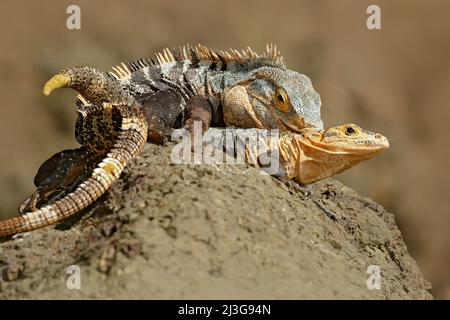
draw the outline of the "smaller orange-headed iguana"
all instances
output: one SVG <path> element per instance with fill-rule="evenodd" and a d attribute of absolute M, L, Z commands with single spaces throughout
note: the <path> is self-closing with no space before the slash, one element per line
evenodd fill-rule
<path fill-rule="evenodd" d="M 263 169 L 269 162 L 278 161 L 278 166 L 276 172 L 268 172 L 283 181 L 290 180 L 294 181 L 301 185 L 309 184 L 332 176 L 350 168 L 361 162 L 377 155 L 389 147 L 388 139 L 380 134 L 365 130 L 354 124 L 346 124 L 319 131 L 308 131 L 300 134 L 292 133 L 282 133 L 280 137 L 274 140 L 269 137 L 262 138 L 250 137 L 256 139 L 256 143 L 245 145 L 245 162 L 255 164 Z M 244 137 L 249 138 L 248 133 Z"/>

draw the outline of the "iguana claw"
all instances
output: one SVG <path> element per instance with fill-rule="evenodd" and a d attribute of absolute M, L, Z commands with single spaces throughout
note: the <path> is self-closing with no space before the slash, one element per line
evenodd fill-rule
<path fill-rule="evenodd" d="M 69 85 L 71 81 L 71 77 L 68 75 L 63 73 L 59 73 L 59 74 L 54 75 L 50 80 L 45 83 L 43 90 L 43 95 L 48 96 L 54 89 L 67 86 Z"/>

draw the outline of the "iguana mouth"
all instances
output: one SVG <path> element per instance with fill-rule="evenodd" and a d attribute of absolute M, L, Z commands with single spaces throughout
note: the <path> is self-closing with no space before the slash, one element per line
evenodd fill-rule
<path fill-rule="evenodd" d="M 347 143 L 336 143 L 336 141 L 327 141 L 326 138 L 340 135 L 334 133 L 327 136 L 318 132 L 318 134 L 314 136 L 309 136 L 308 138 L 310 146 L 313 146 L 320 149 L 325 150 L 330 154 L 341 154 L 364 155 L 371 157 L 389 148 L 389 143 L 388 139 L 380 134 L 371 133 L 368 139 L 351 139 L 345 140 L 346 137 L 340 138 L 343 142 L 347 141 Z M 332 128 L 327 131 L 334 129 Z"/>
<path fill-rule="evenodd" d="M 285 131 L 289 131 L 295 133 L 300 133 L 301 131 L 297 128 L 284 121 L 282 118 L 278 117 L 277 118 L 279 121 L 280 126 L 285 127 L 283 128 L 287 130 Z"/>

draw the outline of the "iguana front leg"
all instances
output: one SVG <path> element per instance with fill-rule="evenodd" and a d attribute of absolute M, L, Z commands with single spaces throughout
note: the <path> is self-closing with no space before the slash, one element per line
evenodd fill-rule
<path fill-rule="evenodd" d="M 217 118 L 221 119 L 219 106 L 220 102 L 215 102 L 214 98 L 207 98 L 201 95 L 194 95 L 188 99 L 184 108 L 182 108 L 184 101 L 181 95 L 177 92 L 173 90 L 161 90 L 139 100 L 142 106 L 143 113 L 146 117 L 148 124 L 148 140 L 155 143 L 164 144 L 170 136 L 172 129 L 182 127 L 188 130 L 194 136 L 194 123 L 197 121 L 201 123 L 202 133 L 204 133 Z"/>
<path fill-rule="evenodd" d="M 192 133 L 194 128 L 194 123 L 197 121 L 201 122 L 202 132 L 203 133 L 210 127 L 212 118 L 212 108 L 210 104 L 202 95 L 197 95 L 190 98 L 187 103 L 186 108 L 185 115 L 184 128 Z"/>
<path fill-rule="evenodd" d="M 275 178 L 290 189 L 291 189 L 296 192 L 301 194 L 304 198 L 309 198 L 313 193 L 313 192 L 308 184 L 302 184 L 288 178 L 284 175 L 279 175 L 281 176 L 275 176 Z"/>
<path fill-rule="evenodd" d="M 148 123 L 148 140 L 155 143 L 164 144 L 166 143 L 173 129 L 183 127 L 189 131 L 193 136 L 194 124 L 195 120 L 201 122 L 202 132 L 205 132 L 210 126 L 214 115 L 213 111 L 217 109 L 212 106 L 208 99 L 200 95 L 193 95 L 185 104 L 184 110 L 182 106 L 184 101 L 180 93 L 170 89 L 158 91 L 144 98 L 139 99 L 144 114 Z"/>
<path fill-rule="evenodd" d="M 148 126 L 148 140 L 154 143 L 161 144 L 165 144 L 170 138 L 171 132 L 177 121 L 182 111 L 181 107 L 182 99 L 179 93 L 172 90 L 160 90 L 148 96 L 143 97 L 139 99 L 144 114 L 147 120 Z"/>

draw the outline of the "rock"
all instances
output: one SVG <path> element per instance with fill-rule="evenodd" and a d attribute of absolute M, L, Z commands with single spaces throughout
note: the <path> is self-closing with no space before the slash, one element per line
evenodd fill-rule
<path fill-rule="evenodd" d="M 142 155 L 127 168 L 121 179 L 104 198 L 84 213 L 57 227 L 49 227 L 32 232 L 23 238 L 5 241 L 0 247 L 0 274 L 11 273 L 11 265 L 26 266 L 20 270 L 20 277 L 9 277 L 0 281 L 0 299 L 15 298 L 170 298 L 238 299 L 242 298 L 303 299 L 430 299 L 430 286 L 409 254 L 391 213 L 386 212 L 381 205 L 360 196 L 353 190 L 332 179 L 321 181 L 311 186 L 312 195 L 307 197 L 254 168 L 241 165 L 170 165 L 171 145 L 164 147 L 148 144 Z M 80 268 L 81 290 L 71 290 L 66 287 L 67 267 L 77 264 Z M 378 290 L 377 286 L 377 271 L 381 271 Z"/>

